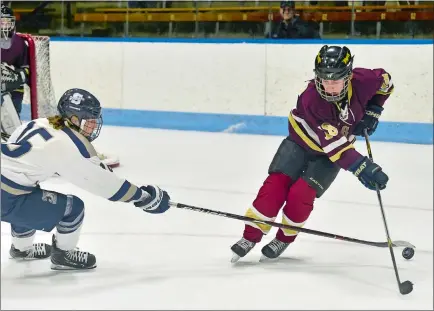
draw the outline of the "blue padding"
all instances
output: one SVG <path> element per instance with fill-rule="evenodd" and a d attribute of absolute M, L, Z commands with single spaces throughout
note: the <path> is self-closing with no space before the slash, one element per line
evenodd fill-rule
<path fill-rule="evenodd" d="M 287 117 L 223 114 L 156 111 L 131 110 L 111 109 L 104 109 L 103 113 L 104 119 L 104 124 L 108 125 L 134 127 L 167 129 L 178 130 L 204 131 L 209 132 L 229 132 L 234 133 L 287 136 L 288 132 L 287 128 L 288 124 Z M 382 121 L 372 138 L 373 141 L 397 142 L 403 143 L 426 144 L 433 144 L 433 123 L 420 123 L 392 122 Z"/>
<path fill-rule="evenodd" d="M 137 110 L 104 108 L 103 113 L 104 126 L 105 125 L 146 128 L 152 128 L 176 130 L 202 131 L 209 132 L 227 132 L 232 133 L 286 136 L 288 133 L 287 127 L 288 123 L 287 117 L 273 116 L 248 115 L 230 114 L 202 113 L 163 111 Z M 423 144 L 433 144 L 433 123 L 419 123 L 397 122 L 381 121 L 376 132 L 371 138 L 374 141 Z M 29 110 L 28 105 L 23 105 L 23 111 Z M 23 115 L 23 119 L 29 120 L 29 117 Z"/>

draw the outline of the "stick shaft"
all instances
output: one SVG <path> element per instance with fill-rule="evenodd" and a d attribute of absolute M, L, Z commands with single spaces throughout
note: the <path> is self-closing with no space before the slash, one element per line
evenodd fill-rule
<path fill-rule="evenodd" d="M 219 211 L 203 208 L 175 202 L 170 202 L 170 205 L 182 209 L 186 209 L 198 212 L 205 213 L 228 218 L 239 220 L 246 222 L 250 222 L 260 224 L 266 224 L 275 227 L 292 230 L 308 234 L 334 239 L 340 240 L 348 242 L 378 247 L 384 248 L 388 247 L 388 242 L 375 242 L 363 240 L 358 239 L 325 232 L 298 227 L 270 221 L 264 221 L 245 216 Z M 410 243 L 404 241 L 400 241 L 395 245 L 393 242 L 392 245 L 397 247 L 411 245 Z"/>
<path fill-rule="evenodd" d="M 393 249 L 393 247 L 389 232 L 385 213 L 380 192 L 378 185 L 376 187 L 376 191 L 379 204 L 382 216 L 382 218 L 388 243 L 387 243 L 390 253 L 396 278 L 400 292 L 401 290 L 401 283 L 399 275 L 395 257 Z M 368 155 L 370 160 L 373 161 L 373 157 L 369 139 L 369 136 L 366 130 L 365 130 L 364 134 L 367 148 Z"/>

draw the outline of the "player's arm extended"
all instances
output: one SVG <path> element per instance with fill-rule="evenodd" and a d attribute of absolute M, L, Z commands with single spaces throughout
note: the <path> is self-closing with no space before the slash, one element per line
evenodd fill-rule
<path fill-rule="evenodd" d="M 94 194 L 112 201 L 125 202 L 136 202 L 144 199 L 149 194 L 127 180 L 119 177 L 110 171 L 101 166 L 97 165 L 88 158 L 83 157 L 77 149 L 68 141 L 62 141 L 56 137 L 56 141 L 48 142 L 50 145 L 51 153 L 56 155 L 53 157 L 47 157 L 43 165 L 51 170 L 59 174 L 61 177 L 75 185 Z"/>

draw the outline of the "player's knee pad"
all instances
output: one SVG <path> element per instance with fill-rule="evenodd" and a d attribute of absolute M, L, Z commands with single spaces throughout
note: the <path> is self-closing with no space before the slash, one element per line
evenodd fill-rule
<path fill-rule="evenodd" d="M 84 202 L 79 198 L 75 196 L 69 195 L 67 197 L 67 204 L 64 217 L 62 219 L 56 227 L 58 232 L 63 234 L 72 233 L 80 228 L 84 219 L 85 210 L 84 206 Z"/>
<path fill-rule="evenodd" d="M 330 186 L 337 176 L 340 170 L 339 166 L 332 162 L 325 156 L 321 156 L 313 161 L 309 162 L 309 163 L 302 177 L 312 188 L 316 190 L 316 196 L 317 198 L 321 197 Z"/>
<path fill-rule="evenodd" d="M 302 173 L 306 163 L 307 156 L 307 152 L 297 144 L 288 137 L 283 140 L 278 149 L 269 167 L 268 173 L 282 173 L 288 176 L 293 180 L 296 180 Z"/>

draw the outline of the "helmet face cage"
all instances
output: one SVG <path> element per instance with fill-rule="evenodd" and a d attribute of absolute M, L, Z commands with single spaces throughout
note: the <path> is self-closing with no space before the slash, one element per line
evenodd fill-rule
<path fill-rule="evenodd" d="M 103 124 L 102 116 L 101 115 L 98 119 L 81 119 L 80 122 L 80 126 L 78 130 L 80 134 L 84 136 L 91 142 L 96 139 L 99 135 Z M 92 120 L 93 121 L 95 120 L 95 122 L 94 126 L 89 126 L 89 124 L 93 124 Z"/>
<path fill-rule="evenodd" d="M 351 78 L 351 74 L 350 72 L 345 75 L 344 76 L 337 79 L 333 79 L 325 77 L 323 79 L 322 75 L 315 74 L 315 85 L 318 92 L 322 98 L 330 102 L 336 102 L 340 101 L 344 99 L 348 92 L 349 84 Z M 342 90 L 339 94 L 335 95 L 327 93 L 324 88 L 323 84 L 323 80 L 340 80 L 343 79 L 344 83 L 343 89 Z"/>
<path fill-rule="evenodd" d="M 0 38 L 3 39 L 7 39 L 11 38 L 15 31 L 15 24 L 16 20 L 11 9 L 7 8 L 6 6 L 2 6 L 1 8 L 0 23 Z"/>

